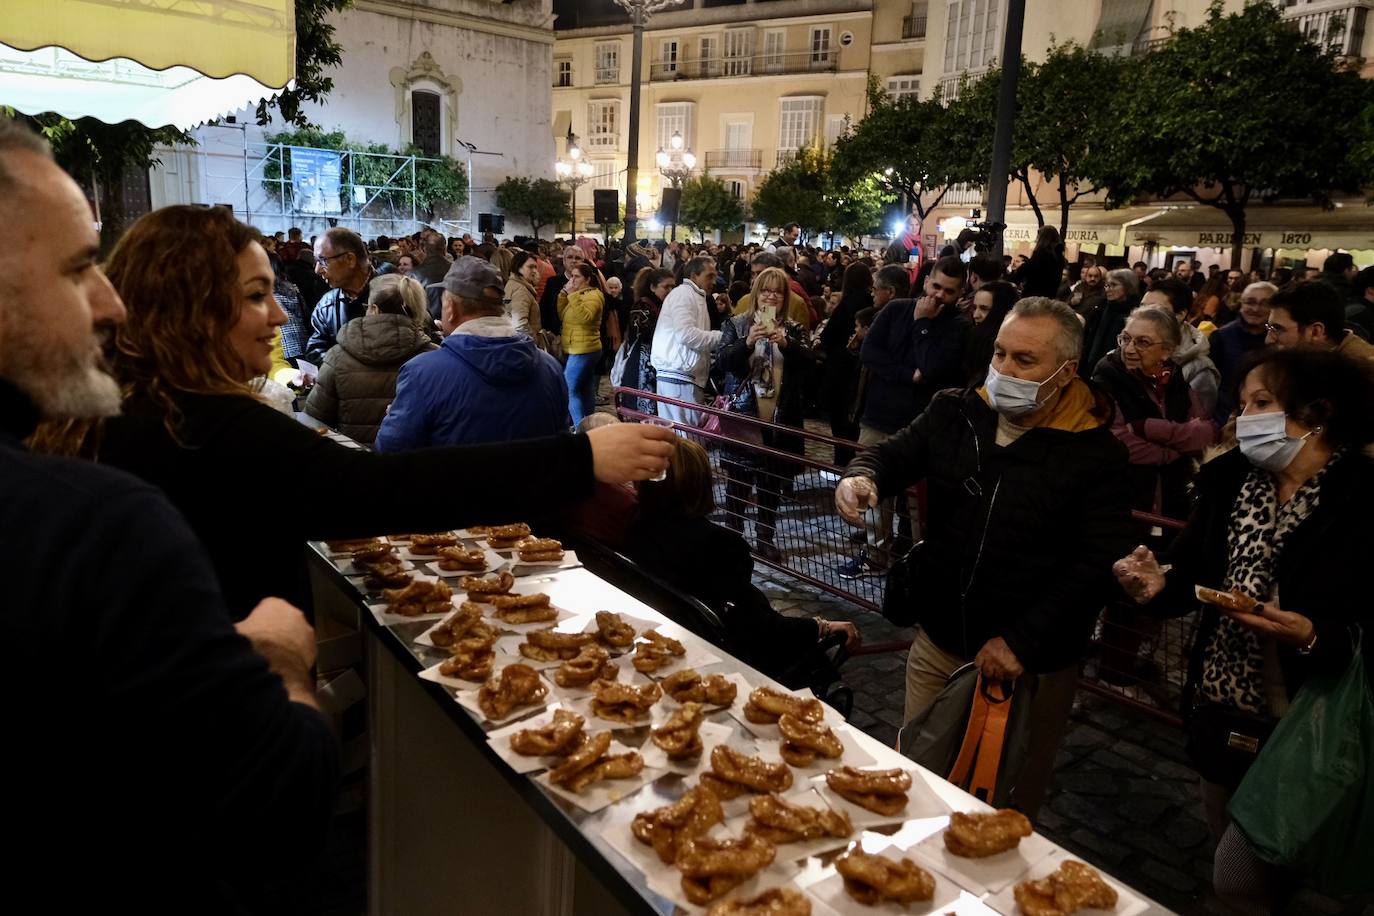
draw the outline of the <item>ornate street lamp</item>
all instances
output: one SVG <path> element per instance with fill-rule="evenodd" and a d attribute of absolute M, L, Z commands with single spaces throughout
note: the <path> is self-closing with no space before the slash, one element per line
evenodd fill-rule
<path fill-rule="evenodd" d="M 627 244 L 636 240 L 637 208 L 636 194 L 638 170 L 639 132 L 643 33 L 645 23 L 649 15 L 674 5 L 678 0 L 614 0 L 618 5 L 629 13 L 631 18 L 633 39 L 632 48 L 632 70 L 627 157 L 627 188 L 624 239 Z"/>
<path fill-rule="evenodd" d="M 685 148 L 685 142 L 680 132 L 675 130 L 670 139 L 669 150 L 658 149 L 656 153 L 656 163 L 660 172 L 673 188 L 680 188 L 683 182 L 689 177 L 697 162 L 695 155 L 689 148 Z M 675 241 L 676 218 L 673 218 L 670 239 Z"/>
<path fill-rule="evenodd" d="M 577 138 L 570 126 L 566 138 L 566 159 L 560 158 L 555 164 L 555 172 L 559 181 L 569 185 L 573 218 L 573 232 L 576 233 L 576 197 L 577 189 L 591 178 L 595 168 L 582 157 L 582 151 L 577 142 Z"/>

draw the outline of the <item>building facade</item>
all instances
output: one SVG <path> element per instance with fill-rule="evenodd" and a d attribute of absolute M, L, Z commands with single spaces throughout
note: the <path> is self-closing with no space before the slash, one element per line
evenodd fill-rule
<path fill-rule="evenodd" d="M 553 40 L 551 0 L 356 0 L 348 10 L 334 15 L 335 40 L 343 46 L 343 64 L 329 72 L 335 86 L 323 104 L 306 104 L 306 117 L 326 131 L 342 131 L 350 141 L 402 150 L 413 144 L 429 156 L 448 155 L 471 167 L 471 200 L 467 206 L 446 209 L 452 231 L 469 229 L 468 215 L 495 211 L 494 188 L 505 176 L 550 176 L 551 51 Z M 195 148 L 163 150 L 150 178 L 153 206 L 192 202 L 228 204 L 255 225 L 273 230 L 296 224 L 312 234 L 334 222 L 352 226 L 367 235 L 413 231 L 404 212 L 399 220 L 312 217 L 284 213 L 281 197 L 271 195 L 262 180 L 275 154 L 263 141 L 282 126 L 257 127 L 252 110 L 242 110 L 218 126 L 198 129 Z M 405 188 L 410 176 L 398 158 L 394 185 Z M 506 232 L 523 230 L 508 220 Z"/>

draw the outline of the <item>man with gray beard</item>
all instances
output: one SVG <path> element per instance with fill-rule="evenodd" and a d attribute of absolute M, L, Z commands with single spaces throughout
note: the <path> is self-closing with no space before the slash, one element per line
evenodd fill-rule
<path fill-rule="evenodd" d="M 12 239 L 0 281 L 0 553 L 3 714 L 11 740 L 0 775 L 14 790 L 6 805 L 6 823 L 23 838 L 0 868 L 7 883 L 42 889 L 44 911 L 71 912 L 101 906 L 153 912 L 237 912 L 273 910 L 284 892 L 283 879 L 302 870 L 328 823 L 338 769 L 336 740 L 316 704 L 313 680 L 314 636 L 299 610 L 278 599 L 267 599 L 237 626 L 229 620 L 212 566 L 184 521 L 159 490 L 124 473 L 84 461 L 36 455 L 23 445 L 41 421 L 89 421 L 118 414 L 122 397 L 101 356 L 126 316 L 125 306 L 96 263 L 98 238 L 87 201 L 78 186 L 55 165 L 45 144 L 25 127 L 0 119 L 0 216 Z M 245 468 L 271 487 L 270 470 Z"/>

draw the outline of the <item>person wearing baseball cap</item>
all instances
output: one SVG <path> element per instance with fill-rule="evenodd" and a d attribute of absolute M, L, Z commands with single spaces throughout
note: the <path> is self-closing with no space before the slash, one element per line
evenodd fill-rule
<path fill-rule="evenodd" d="M 374 447 L 383 453 L 438 446 L 506 441 L 546 436 L 569 431 L 568 393 L 559 361 L 539 350 L 531 338 L 517 332 L 506 311 L 500 274 L 489 262 L 471 255 L 456 259 L 441 282 L 432 286 L 441 298 L 440 325 L 447 338 L 439 349 L 416 357 L 402 367 L 396 384 L 396 395 L 378 433 Z"/>

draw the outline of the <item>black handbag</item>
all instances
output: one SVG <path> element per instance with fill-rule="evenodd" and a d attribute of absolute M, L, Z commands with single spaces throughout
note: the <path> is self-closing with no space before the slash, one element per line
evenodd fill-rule
<path fill-rule="evenodd" d="M 881 607 L 881 614 L 890 622 L 897 626 L 904 627 L 913 626 L 918 620 L 914 577 L 914 569 L 924 542 L 916 543 L 908 552 L 892 561 L 886 573 L 885 586 Z"/>
<path fill-rule="evenodd" d="M 1195 698 L 1189 703 L 1185 703 L 1186 752 L 1193 767 L 1204 780 L 1234 790 L 1271 736 L 1278 722 L 1276 718 L 1267 715 L 1251 713 L 1233 707 Z"/>

